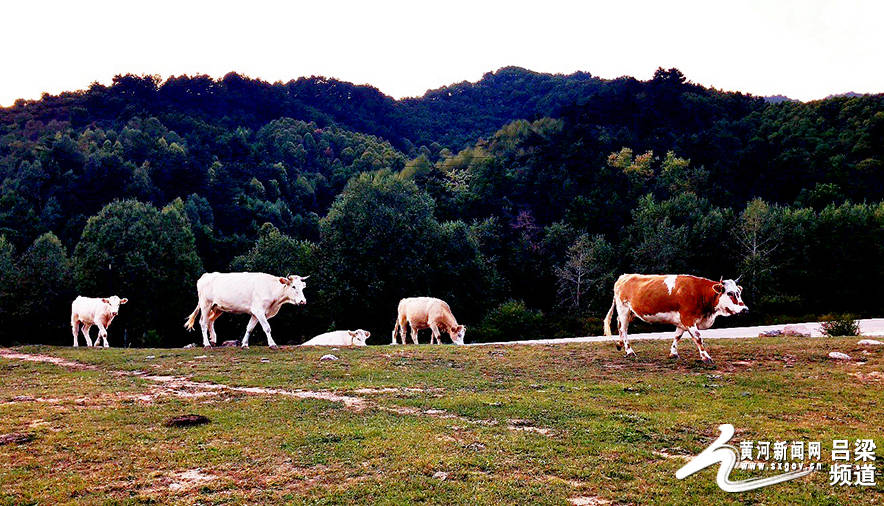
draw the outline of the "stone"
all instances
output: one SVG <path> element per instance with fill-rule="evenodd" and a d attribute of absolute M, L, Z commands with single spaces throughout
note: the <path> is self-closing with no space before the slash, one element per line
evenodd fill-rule
<path fill-rule="evenodd" d="M 851 358 L 850 356 L 844 353 L 840 352 L 830 352 L 828 355 L 829 358 L 837 360 L 850 360 Z"/>
<path fill-rule="evenodd" d="M 884 342 L 878 340 L 870 339 L 863 339 L 857 342 L 858 345 L 873 345 L 871 346 L 880 345 L 884 345 Z"/>

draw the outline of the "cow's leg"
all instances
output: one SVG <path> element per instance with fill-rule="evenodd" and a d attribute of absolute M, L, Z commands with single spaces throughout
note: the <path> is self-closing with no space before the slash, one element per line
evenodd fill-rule
<path fill-rule="evenodd" d="M 250 334 L 258 322 L 257 318 L 253 315 L 248 322 L 244 337 L 243 337 L 241 345 L 244 349 L 249 347 L 248 342 Z"/>
<path fill-rule="evenodd" d="M 109 347 L 107 336 L 107 330 L 105 326 L 99 322 L 95 322 L 99 330 L 98 339 L 96 342 L 96 346 L 99 346 L 100 341 L 103 339 L 105 348 Z"/>
<path fill-rule="evenodd" d="M 78 341 L 78 337 L 80 324 L 79 320 L 74 319 L 71 323 L 72 328 L 73 340 L 73 347 L 79 347 Z"/>
<path fill-rule="evenodd" d="M 419 344 L 418 337 L 418 330 L 415 325 L 411 322 L 409 320 L 409 324 L 411 328 L 411 336 L 412 340 L 415 345 Z"/>
<path fill-rule="evenodd" d="M 213 312 L 209 319 L 207 324 L 210 341 L 212 346 L 217 345 L 217 336 L 215 332 L 214 325 L 216 319 L 220 316 L 221 312 Z"/>
<path fill-rule="evenodd" d="M 209 313 L 207 320 L 207 324 L 209 336 L 210 341 L 212 346 L 217 345 L 217 336 L 214 329 L 214 324 L 216 320 L 220 317 L 223 312 L 213 308 Z"/>
<path fill-rule="evenodd" d="M 618 304 L 617 308 L 618 312 L 618 322 L 620 342 L 622 343 L 627 357 L 632 356 L 636 356 L 628 341 L 628 327 L 633 318 L 631 310 L 627 307 Z"/>
<path fill-rule="evenodd" d="M 258 321 L 261 325 L 264 332 L 267 338 L 268 347 L 276 350 L 277 346 L 271 335 L 271 329 L 268 321 L 263 311 L 258 311 L 254 313 L 254 314 Z"/>
<path fill-rule="evenodd" d="M 90 336 L 90 332 L 92 324 L 84 323 L 81 328 L 81 331 L 86 341 L 86 345 L 90 347 L 93 346 L 93 342 Z"/>
<path fill-rule="evenodd" d="M 397 316 L 397 320 L 394 326 L 391 343 L 393 345 L 397 344 L 397 333 L 400 335 L 403 346 L 405 343 L 405 337 L 406 333 L 405 326 L 408 324 L 404 317 Z"/>
<path fill-rule="evenodd" d="M 404 345 L 407 343 L 408 328 L 409 322 L 405 318 L 400 325 L 400 335 L 399 333 L 401 344 Z"/>
<path fill-rule="evenodd" d="M 438 341 L 438 344 L 442 344 L 441 338 L 440 331 L 437 325 L 431 323 L 430 327 L 432 335 L 431 340 L 431 344 L 436 344 Z"/>
<path fill-rule="evenodd" d="M 701 358 L 703 362 L 707 363 L 711 363 L 712 361 L 711 357 L 706 350 L 701 337 L 698 329 L 695 325 L 687 329 L 697 346 Z"/>
<path fill-rule="evenodd" d="M 201 332 L 203 339 L 203 346 L 207 348 L 211 346 L 208 336 L 208 332 L 210 311 L 209 304 L 204 305 L 200 306 L 200 322 Z"/>
<path fill-rule="evenodd" d="M 669 358 L 675 359 L 679 358 L 678 349 L 678 344 L 685 330 L 684 328 L 677 328 L 674 337 L 670 350 Z"/>

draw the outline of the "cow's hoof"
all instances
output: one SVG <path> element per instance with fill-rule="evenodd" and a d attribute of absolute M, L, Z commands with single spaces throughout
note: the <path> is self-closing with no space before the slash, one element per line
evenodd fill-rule
<path fill-rule="evenodd" d="M 712 357 L 702 357 L 702 361 L 704 364 L 708 364 L 710 365 L 714 364 L 714 361 L 710 358 Z"/>
<path fill-rule="evenodd" d="M 249 346 L 247 345 L 242 345 L 241 348 L 244 349 L 249 349 Z"/>
<path fill-rule="evenodd" d="M 636 359 L 636 354 L 631 350 L 630 350 L 625 354 L 626 358 Z"/>
<path fill-rule="evenodd" d="M 677 360 L 680 358 L 679 354 L 670 354 L 669 357 L 669 359 L 673 360 Z"/>
<path fill-rule="evenodd" d="M 268 349 L 277 350 L 280 348 L 276 345 L 273 345 L 268 347 L 270 348 Z"/>
<path fill-rule="evenodd" d="M 622 350 L 622 345 L 620 343 L 616 343 L 615 345 L 617 350 L 620 351 Z"/>

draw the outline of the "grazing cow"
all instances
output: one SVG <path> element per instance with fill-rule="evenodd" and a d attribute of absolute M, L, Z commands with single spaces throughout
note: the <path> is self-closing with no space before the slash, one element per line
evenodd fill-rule
<path fill-rule="evenodd" d="M 670 358 L 678 358 L 678 342 L 686 330 L 697 345 L 701 357 L 704 362 L 711 362 L 711 358 L 704 346 L 699 331 L 710 328 L 718 316 L 728 316 L 749 311 L 741 298 L 742 287 L 738 286 L 734 280 L 722 280 L 718 282 L 690 275 L 656 275 L 624 274 L 615 282 L 613 303 L 604 321 L 606 336 L 611 336 L 610 322 L 615 307 L 618 313 L 619 333 L 618 350 L 625 347 L 627 357 L 634 354 L 627 337 L 628 326 L 634 317 L 650 323 L 663 323 L 675 325 L 677 329 L 670 350 Z"/>
<path fill-rule="evenodd" d="M 437 342 L 441 344 L 440 332 L 447 332 L 455 345 L 463 345 L 466 327 L 458 324 L 447 303 L 437 298 L 425 297 L 403 298 L 399 303 L 397 320 L 393 330 L 391 344 L 396 344 L 397 329 L 399 331 L 402 344 L 406 343 L 406 323 L 411 326 L 411 335 L 413 343 L 418 345 L 418 331 L 423 329 L 430 328 L 432 332 L 431 344 Z"/>
<path fill-rule="evenodd" d="M 128 298 L 121 298 L 115 295 L 108 298 L 91 298 L 79 296 L 72 302 L 71 323 L 73 338 L 73 346 L 78 348 L 78 334 L 81 330 L 88 347 L 93 345 L 89 332 L 93 324 L 99 328 L 99 333 L 94 345 L 98 347 L 103 339 L 103 347 L 109 347 L 107 336 L 107 329 L 119 311 L 119 306 L 128 302 Z"/>
<path fill-rule="evenodd" d="M 199 303 L 193 313 L 186 319 L 185 328 L 192 330 L 197 314 L 201 313 L 200 320 L 204 346 L 208 347 L 217 343 L 217 337 L 214 330 L 214 322 L 224 312 L 252 315 L 241 343 L 243 348 L 247 348 L 249 336 L 256 324 L 260 323 L 267 337 L 268 347 L 278 348 L 271 335 L 271 329 L 267 320 L 276 315 L 283 304 L 307 304 L 302 290 L 306 287 L 305 281 L 309 276 L 302 277 L 295 275 L 279 277 L 263 273 L 242 272 L 236 273 L 213 273 L 204 273 L 197 282 Z"/>
<path fill-rule="evenodd" d="M 366 341 L 370 336 L 370 332 L 360 329 L 354 331 L 342 330 L 325 333 L 314 337 L 308 341 L 302 344 L 302 346 L 366 346 Z"/>

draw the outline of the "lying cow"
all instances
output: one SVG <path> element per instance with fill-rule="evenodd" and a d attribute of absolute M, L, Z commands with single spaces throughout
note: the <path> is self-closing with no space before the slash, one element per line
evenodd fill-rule
<path fill-rule="evenodd" d="M 628 341 L 628 325 L 635 316 L 646 322 L 671 324 L 677 327 L 670 351 L 670 358 L 678 358 L 678 343 L 685 330 L 692 337 L 704 362 L 712 362 L 698 331 L 710 328 L 718 316 L 728 316 L 749 311 L 741 298 L 742 287 L 738 286 L 734 280 L 721 280 L 717 282 L 704 278 L 687 275 L 654 275 L 624 274 L 615 282 L 613 303 L 604 320 L 605 336 L 611 336 L 610 323 L 615 307 L 618 313 L 619 333 L 618 350 L 625 346 L 626 356 L 635 355 Z"/>
<path fill-rule="evenodd" d="M 303 292 L 308 276 L 302 277 L 295 275 L 279 277 L 263 273 L 242 272 L 236 273 L 212 273 L 202 274 L 197 284 L 199 302 L 195 310 L 186 320 L 185 327 L 192 331 L 197 314 L 201 314 L 200 319 L 204 346 L 208 347 L 217 343 L 217 337 L 214 330 L 214 322 L 225 312 L 251 315 L 242 343 L 242 348 L 247 348 L 250 333 L 259 322 L 267 337 L 268 346 L 275 349 L 276 344 L 272 337 L 268 319 L 276 315 L 283 304 L 307 304 Z"/>
<path fill-rule="evenodd" d="M 464 345 L 465 326 L 458 324 L 447 303 L 437 298 L 423 297 L 415 297 L 413 298 L 404 298 L 399 302 L 397 320 L 393 330 L 391 344 L 397 344 L 396 339 L 397 331 L 399 331 L 402 344 L 406 342 L 406 322 L 411 328 L 411 335 L 413 343 L 418 345 L 418 331 L 427 328 L 431 329 L 432 333 L 431 343 L 441 343 L 441 332 L 447 332 L 455 345 Z"/>
<path fill-rule="evenodd" d="M 355 331 L 343 330 L 330 332 L 319 335 L 302 344 L 302 346 L 366 346 L 366 341 L 370 336 L 370 332 L 360 329 Z"/>
<path fill-rule="evenodd" d="M 78 334 L 81 330 L 87 346 L 94 346 L 89 334 L 92 324 L 96 325 L 99 330 L 98 336 L 95 342 L 95 346 L 99 346 L 102 341 L 104 347 L 109 347 L 107 336 L 107 329 L 119 311 L 119 306 L 128 302 L 127 298 L 121 298 L 115 295 L 108 298 L 91 298 L 79 296 L 72 302 L 71 317 L 71 323 L 73 338 L 73 346 L 78 348 Z"/>

